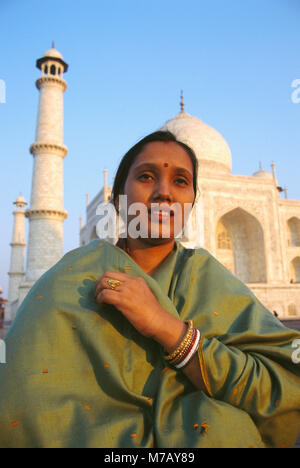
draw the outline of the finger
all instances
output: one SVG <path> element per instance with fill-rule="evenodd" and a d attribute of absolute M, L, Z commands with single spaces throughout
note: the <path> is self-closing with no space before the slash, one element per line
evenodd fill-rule
<path fill-rule="evenodd" d="M 113 279 L 118 280 L 122 282 L 122 284 L 128 282 L 128 281 L 136 279 L 137 277 L 124 273 L 117 272 L 109 270 L 107 270 L 98 281 L 96 284 L 95 293 L 96 296 L 102 289 L 109 288 L 109 287 L 106 283 L 107 279 Z"/>
<path fill-rule="evenodd" d="M 96 300 L 99 305 L 100 305 L 104 303 L 112 305 L 116 305 L 117 302 L 116 297 L 118 296 L 118 292 L 117 294 L 116 291 L 109 289 L 104 289 L 97 295 Z"/>
<path fill-rule="evenodd" d="M 118 272 L 110 270 L 107 270 L 104 274 L 103 276 L 105 276 L 109 278 L 116 279 L 120 280 L 120 281 L 132 278 L 134 278 L 134 276 L 127 273 Z"/>
<path fill-rule="evenodd" d="M 95 292 L 95 296 L 97 296 L 102 290 L 106 289 L 115 290 L 119 290 L 120 288 L 125 282 L 124 280 L 122 281 L 118 280 L 116 281 L 120 281 L 121 284 L 118 284 L 114 287 L 108 284 L 108 280 L 112 280 L 113 278 L 115 281 L 115 278 L 107 277 L 103 276 L 98 282 L 96 286 Z"/>

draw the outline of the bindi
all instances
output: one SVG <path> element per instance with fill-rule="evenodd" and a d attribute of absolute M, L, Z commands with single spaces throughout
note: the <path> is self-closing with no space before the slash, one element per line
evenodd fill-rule
<path fill-rule="evenodd" d="M 168 163 L 164 163 L 164 167 L 168 167 L 170 165 Z"/>

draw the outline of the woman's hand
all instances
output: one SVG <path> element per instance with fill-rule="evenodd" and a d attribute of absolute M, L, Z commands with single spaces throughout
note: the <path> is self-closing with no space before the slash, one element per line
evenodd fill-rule
<path fill-rule="evenodd" d="M 155 339 L 158 342 L 170 353 L 177 345 L 185 334 L 186 326 L 183 322 L 171 315 L 163 309 L 143 278 L 132 276 L 133 275 L 107 270 L 98 281 L 96 285 L 95 296 L 99 305 L 106 303 L 114 306 L 125 316 L 138 332 L 147 337 Z M 117 280 L 121 282 L 113 291 L 107 282 L 109 280 Z"/>
<path fill-rule="evenodd" d="M 96 285 L 95 296 L 99 305 L 105 303 L 115 306 L 131 323 L 141 334 L 158 342 L 168 353 L 172 353 L 177 347 L 186 333 L 187 327 L 182 321 L 168 313 L 162 308 L 143 278 L 133 276 L 128 274 L 111 271 L 106 271 L 98 281 Z M 183 370 L 184 373 L 196 388 L 206 391 L 201 372 L 197 352 L 189 364 Z M 107 280 L 117 280 L 121 282 L 114 291 L 107 283 Z"/>

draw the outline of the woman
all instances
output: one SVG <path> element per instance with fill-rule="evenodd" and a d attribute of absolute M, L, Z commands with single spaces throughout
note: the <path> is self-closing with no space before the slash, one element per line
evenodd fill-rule
<path fill-rule="evenodd" d="M 7 365 L 0 367 L 0 447 L 131 447 L 163 448 L 204 447 L 292 447 L 300 430 L 300 367 L 292 361 L 293 343 L 299 334 L 282 326 L 280 322 L 262 306 L 248 289 L 203 249 L 186 249 L 175 239 L 183 227 L 181 214 L 194 203 L 197 189 L 197 165 L 194 153 L 170 133 L 158 132 L 143 139 L 124 156 L 116 176 L 113 191 L 113 202 L 118 210 L 121 195 L 127 196 L 128 207 L 138 202 L 146 207 L 139 219 L 140 236 L 128 229 L 128 238 L 119 240 L 116 246 L 97 240 L 84 247 L 70 252 L 38 281 L 27 296 L 7 337 Z M 167 219 L 171 223 L 169 236 L 164 236 Z M 127 227 L 135 218 L 128 209 Z"/>

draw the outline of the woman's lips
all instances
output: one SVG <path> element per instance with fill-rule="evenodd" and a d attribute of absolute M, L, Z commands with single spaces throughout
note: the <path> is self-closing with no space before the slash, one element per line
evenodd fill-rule
<path fill-rule="evenodd" d="M 151 210 L 150 208 L 148 211 L 149 217 L 154 218 L 152 219 L 166 220 L 174 216 L 174 211 L 172 210 L 167 210 L 163 208 L 155 208 Z"/>
<path fill-rule="evenodd" d="M 171 218 L 172 220 L 174 216 L 174 211 L 167 211 L 163 209 L 154 209 L 152 210 L 148 210 L 148 217 L 151 222 L 170 222 Z"/>

